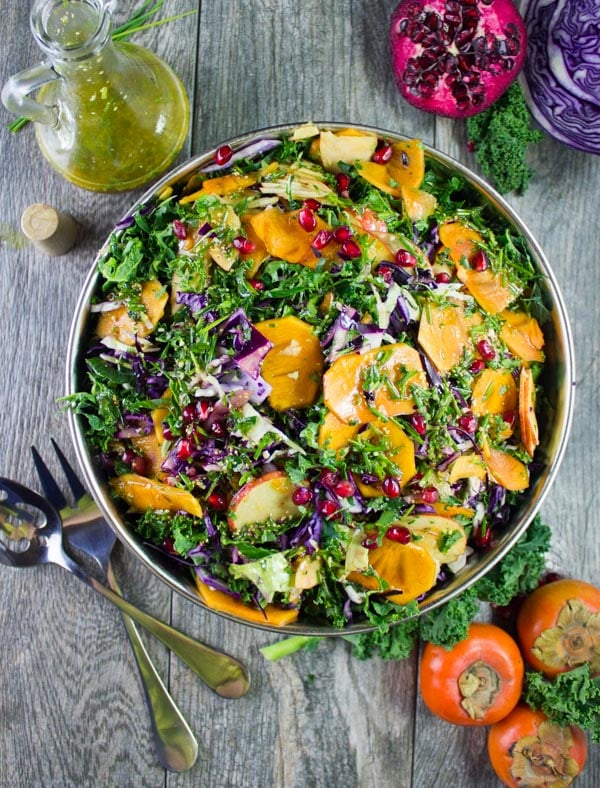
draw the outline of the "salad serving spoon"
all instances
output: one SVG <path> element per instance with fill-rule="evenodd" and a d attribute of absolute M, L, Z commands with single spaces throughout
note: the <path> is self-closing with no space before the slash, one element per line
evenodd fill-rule
<path fill-rule="evenodd" d="M 185 663 L 210 688 L 222 697 L 237 698 L 245 694 L 250 687 L 250 679 L 244 666 L 236 659 L 199 642 L 139 609 L 91 575 L 65 552 L 63 541 L 62 520 L 56 508 L 45 498 L 17 482 L 0 477 L 0 563 L 15 567 L 25 567 L 54 563 L 65 569 L 117 606 L 123 612 L 154 635 Z"/>

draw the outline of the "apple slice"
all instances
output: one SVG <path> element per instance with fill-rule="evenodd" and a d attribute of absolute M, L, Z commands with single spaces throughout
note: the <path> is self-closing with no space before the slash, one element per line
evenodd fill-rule
<path fill-rule="evenodd" d="M 434 560 L 439 565 L 452 563 L 465 553 L 467 545 L 466 531 L 457 521 L 450 518 L 434 515 L 419 515 L 401 522 L 408 527 L 416 543 L 425 547 Z"/>
<path fill-rule="evenodd" d="M 232 498 L 228 515 L 228 523 L 231 530 L 237 533 L 246 526 L 264 523 L 270 520 L 279 522 L 297 517 L 301 514 L 301 510 L 293 501 L 292 496 L 297 487 L 283 471 L 272 471 L 243 485 Z"/>

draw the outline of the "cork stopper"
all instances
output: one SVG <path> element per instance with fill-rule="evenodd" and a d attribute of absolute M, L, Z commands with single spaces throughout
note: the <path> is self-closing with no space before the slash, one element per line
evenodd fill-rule
<path fill-rule="evenodd" d="M 64 254 L 74 245 L 77 235 L 78 225 L 70 215 L 63 213 L 46 204 L 36 203 L 26 208 L 21 217 L 21 227 L 23 232 L 35 246 L 49 255 L 56 256 Z"/>

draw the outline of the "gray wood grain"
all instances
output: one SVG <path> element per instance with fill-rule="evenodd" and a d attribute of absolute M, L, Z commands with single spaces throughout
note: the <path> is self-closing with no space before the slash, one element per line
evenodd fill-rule
<path fill-rule="evenodd" d="M 257 650 L 277 637 L 245 626 L 235 626 L 170 593 L 148 570 L 119 548 L 116 566 L 127 596 L 148 611 L 248 662 L 254 680 L 250 694 L 237 702 L 218 699 L 156 641 L 146 639 L 152 655 L 200 741 L 197 765 L 186 775 L 165 774 L 154 758 L 148 721 L 135 666 L 117 611 L 58 568 L 0 572 L 0 741 L 0 786 L 202 786 L 304 788 L 327 786 L 365 788 L 476 788 L 498 785 L 487 761 L 485 730 L 458 729 L 432 717 L 417 695 L 418 655 L 401 663 L 354 660 L 347 643 L 337 639 L 278 663 L 268 663 Z M 238 134 L 277 123 L 329 120 L 375 125 L 419 137 L 472 166 L 462 124 L 437 120 L 410 107 L 399 98 L 389 67 L 386 30 L 395 1 L 328 0 L 217 0 L 209 3 L 181 0 L 165 4 L 168 14 L 197 8 L 197 16 L 143 34 L 137 40 L 161 54 L 182 77 L 191 100 L 192 128 L 182 159 Z M 138 193 L 100 195 L 76 189 L 53 172 L 38 152 L 31 127 L 13 136 L 4 129 L 9 115 L 0 109 L 0 154 L 3 167 L 0 220 L 0 290 L 3 337 L 0 347 L 0 473 L 35 484 L 29 448 L 32 443 L 49 456 L 49 435 L 61 440 L 72 460 L 65 417 L 56 401 L 63 391 L 64 361 L 70 319 L 80 287 L 101 242 Z M 554 530 L 552 564 L 560 571 L 600 583 L 599 501 L 599 272 L 600 228 L 596 219 L 600 161 L 547 141 L 531 157 L 538 174 L 524 198 L 509 197 L 546 251 L 561 286 L 572 321 L 577 359 L 577 400 L 571 440 L 558 478 L 542 512 Z M 27 205 L 42 199 L 73 215 L 82 226 L 78 246 L 62 258 L 48 258 L 27 244 L 18 231 L 20 214 Z M 40 60 L 28 30 L 28 4 L 3 3 L 1 79 Z M 600 784 L 600 756 L 595 745 L 579 786 L 592 788 Z M 137 4 L 123 0 L 119 13 L 124 19 Z"/>

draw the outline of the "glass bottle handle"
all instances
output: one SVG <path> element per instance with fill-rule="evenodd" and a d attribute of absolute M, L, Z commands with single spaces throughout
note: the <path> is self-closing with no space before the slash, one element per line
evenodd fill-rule
<path fill-rule="evenodd" d="M 2 89 L 1 98 L 3 104 L 9 111 L 35 122 L 50 126 L 58 126 L 58 111 L 56 107 L 40 103 L 29 97 L 30 93 L 47 83 L 60 78 L 53 68 L 50 61 L 44 61 L 9 78 Z"/>

